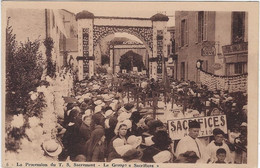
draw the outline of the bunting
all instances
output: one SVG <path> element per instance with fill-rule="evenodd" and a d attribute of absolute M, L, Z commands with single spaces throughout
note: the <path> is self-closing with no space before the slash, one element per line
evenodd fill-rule
<path fill-rule="evenodd" d="M 246 92 L 247 90 L 247 74 L 238 75 L 234 76 L 221 76 L 208 73 L 204 71 L 200 70 L 200 80 L 202 84 L 207 86 L 209 90 L 213 91 L 218 90 L 227 90 L 230 92 L 239 92 L 237 91 Z"/>

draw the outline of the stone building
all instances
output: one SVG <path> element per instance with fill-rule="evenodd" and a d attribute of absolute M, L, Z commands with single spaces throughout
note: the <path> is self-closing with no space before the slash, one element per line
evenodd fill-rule
<path fill-rule="evenodd" d="M 209 73 L 217 75 L 228 76 L 247 73 L 247 50 L 248 18 L 246 12 L 226 12 L 204 11 L 176 11 L 175 16 L 176 31 L 175 42 L 175 48 L 177 56 L 176 61 L 176 74 L 178 80 L 189 80 L 199 82 L 199 72 L 196 67 L 196 62 L 201 59 L 202 63 L 202 69 Z"/>
<path fill-rule="evenodd" d="M 9 18 L 9 25 L 13 27 L 13 32 L 16 36 L 16 40 L 20 43 L 20 42 L 24 42 L 29 39 L 30 41 L 39 40 L 41 44 L 39 49 L 45 58 L 45 53 L 46 49 L 43 43 L 47 37 L 51 37 L 54 42 L 54 47 L 52 53 L 52 58 L 56 65 L 56 69 L 59 71 L 63 65 L 65 65 L 68 59 L 64 55 L 64 51 L 68 51 L 77 46 L 77 40 L 72 41 L 77 38 L 77 26 L 74 14 L 68 11 L 61 9 L 57 10 L 47 9 L 15 9 L 11 8 L 6 10 L 6 17 Z"/>

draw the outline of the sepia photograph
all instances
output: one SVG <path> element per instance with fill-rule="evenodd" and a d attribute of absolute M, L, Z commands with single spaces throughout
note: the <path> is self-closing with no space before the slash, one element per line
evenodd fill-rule
<path fill-rule="evenodd" d="M 182 2 L 67 2 L 61 5 L 57 2 L 50 3 L 40 2 L 2 2 L 2 9 L 2 150 L 2 166 L 7 167 L 146 167 L 174 167 L 179 166 L 188 167 L 198 165 L 217 167 L 224 164 L 233 167 L 257 167 L 257 139 L 258 71 L 258 6 L 258 2 L 214 3 Z M 190 5 L 187 9 L 182 5 Z M 229 8 L 223 8 L 226 4 Z"/>

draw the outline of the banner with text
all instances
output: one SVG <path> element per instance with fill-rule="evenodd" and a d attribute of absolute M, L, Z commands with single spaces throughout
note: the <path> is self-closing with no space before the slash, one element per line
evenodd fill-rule
<path fill-rule="evenodd" d="M 169 135 L 172 140 L 178 140 L 185 136 L 186 135 L 188 135 L 188 123 L 191 121 L 195 120 L 199 122 L 200 124 L 200 132 L 198 137 L 204 137 L 211 136 L 213 135 L 213 131 L 215 128 L 219 128 L 224 131 L 225 134 L 227 134 L 227 128 L 226 115 L 219 115 L 217 116 L 198 117 L 196 118 L 188 118 L 182 119 L 168 120 L 168 127 Z"/>

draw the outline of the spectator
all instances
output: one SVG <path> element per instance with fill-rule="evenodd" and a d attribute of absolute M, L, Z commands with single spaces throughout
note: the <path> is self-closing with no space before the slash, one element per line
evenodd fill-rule
<path fill-rule="evenodd" d="M 226 150 L 222 148 L 219 148 L 216 152 L 217 161 L 214 163 L 223 163 L 221 164 L 226 163 L 225 161 L 226 157 Z"/>
<path fill-rule="evenodd" d="M 105 156 L 104 154 L 105 150 L 105 146 L 104 142 L 105 142 L 104 130 L 102 126 L 96 126 L 95 130 L 91 133 L 91 136 L 89 140 L 87 141 L 85 149 L 86 151 L 85 155 L 87 159 L 87 161 L 98 162 L 104 162 L 105 160 Z"/>

